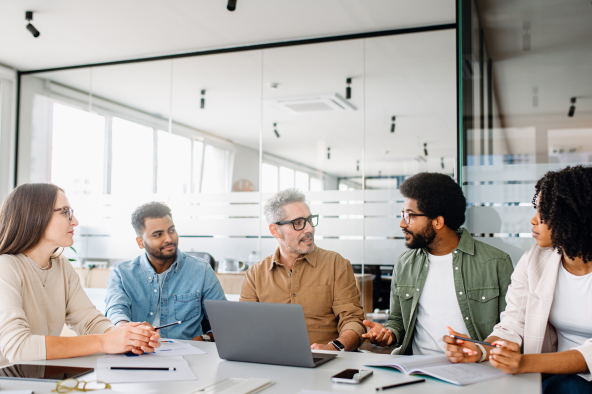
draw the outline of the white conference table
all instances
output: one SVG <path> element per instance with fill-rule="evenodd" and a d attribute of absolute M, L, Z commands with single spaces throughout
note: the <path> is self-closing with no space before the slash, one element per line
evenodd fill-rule
<path fill-rule="evenodd" d="M 337 358 L 315 368 L 304 368 L 226 361 L 218 357 L 215 343 L 195 342 L 188 341 L 208 354 L 184 356 L 195 373 L 197 380 L 178 382 L 113 384 L 113 390 L 128 393 L 157 394 L 189 394 L 211 384 L 230 377 L 243 378 L 259 377 L 271 379 L 276 384 L 262 391 L 263 394 L 296 394 L 302 389 L 347 393 L 376 393 L 376 387 L 417 379 L 415 376 L 408 376 L 391 369 L 363 367 L 374 371 L 374 375 L 359 385 L 339 384 L 331 382 L 331 376 L 345 369 L 352 368 L 362 368 L 364 363 L 396 357 L 405 357 L 367 353 L 340 353 Z M 525 374 L 513 376 L 509 375 L 498 379 L 462 387 L 453 385 L 426 377 L 426 382 L 397 388 L 391 391 L 396 394 L 423 393 L 429 392 L 438 393 L 477 393 L 481 394 L 520 393 L 541 393 L 541 374 Z M 50 394 L 56 383 L 7 380 L 1 379 L 0 384 L 0 394 L 5 390 L 30 389 L 36 394 Z M 32 362 L 28 364 L 60 365 L 96 368 L 96 359 L 104 354 L 98 354 L 79 358 Z M 86 381 L 95 380 L 94 372 L 81 378 Z"/>

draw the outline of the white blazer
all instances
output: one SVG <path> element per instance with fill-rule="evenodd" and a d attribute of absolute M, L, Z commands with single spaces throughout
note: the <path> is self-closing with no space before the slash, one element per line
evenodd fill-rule
<path fill-rule="evenodd" d="M 554 248 L 542 248 L 536 245 L 521 258 L 512 275 L 506 296 L 507 308 L 501 313 L 500 322 L 495 326 L 491 335 L 522 345 L 524 354 L 533 354 L 557 352 L 557 334 L 555 328 L 548 322 L 556 285 L 561 260 L 561 256 Z M 585 341 L 583 345 L 573 348 L 581 352 L 586 361 L 589 371 L 592 371 L 592 338 Z M 581 375 L 588 380 L 592 380 L 592 374 Z M 592 313 L 589 309 L 588 313 Z"/>

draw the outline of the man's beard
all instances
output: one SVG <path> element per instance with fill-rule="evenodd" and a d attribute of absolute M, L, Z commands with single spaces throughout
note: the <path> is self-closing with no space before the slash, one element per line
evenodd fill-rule
<path fill-rule="evenodd" d="M 168 259 L 176 256 L 177 250 L 177 244 L 175 243 L 171 243 L 164 245 L 162 248 L 158 249 L 154 249 L 149 246 L 145 244 L 144 243 L 145 250 L 146 248 L 146 253 L 153 257 L 160 259 Z M 172 245 L 176 248 L 173 251 L 169 252 L 163 252 L 163 249 L 170 246 Z"/>
<path fill-rule="evenodd" d="M 280 228 L 281 238 L 281 242 L 289 249 L 297 253 L 302 254 L 306 254 L 311 253 L 314 249 L 315 246 L 314 241 L 314 233 L 312 232 L 308 232 L 298 239 L 298 244 L 299 246 L 301 240 L 305 238 L 312 238 L 313 242 L 310 247 L 309 249 L 304 250 L 299 248 L 295 249 L 291 247 L 286 243 L 284 233 L 283 233 Z"/>
<path fill-rule="evenodd" d="M 405 229 L 401 230 L 405 233 L 408 234 L 412 237 L 410 241 L 406 242 L 406 247 L 410 249 L 414 249 L 427 248 L 434 240 L 437 234 L 433 227 L 431 223 L 427 223 L 420 233 L 415 234 Z"/>

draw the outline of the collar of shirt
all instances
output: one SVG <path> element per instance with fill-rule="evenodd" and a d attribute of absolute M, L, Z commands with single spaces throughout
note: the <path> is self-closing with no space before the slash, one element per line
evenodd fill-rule
<path fill-rule="evenodd" d="M 459 243 L 455 249 L 473 256 L 475 255 L 475 240 L 465 228 L 461 227 L 457 232 L 460 237 Z M 422 248 L 421 250 L 425 255 L 427 259 L 428 253 L 427 249 Z"/>
<path fill-rule="evenodd" d="M 308 262 L 312 267 L 316 267 L 317 264 L 318 248 L 315 243 L 313 251 L 298 258 L 295 262 L 301 259 Z M 280 248 L 278 247 L 272 258 L 272 262 L 269 268 L 271 271 L 276 265 L 281 265 L 280 258 Z"/>
<path fill-rule="evenodd" d="M 157 280 L 156 276 L 157 274 L 152 266 L 149 261 L 147 256 L 145 252 L 141 256 L 140 261 L 140 265 L 147 281 L 150 282 Z M 177 248 L 177 254 L 175 262 L 171 266 L 167 271 L 170 271 L 174 269 L 174 272 L 177 272 L 181 267 L 183 263 L 184 259 L 184 254 L 180 252 Z"/>

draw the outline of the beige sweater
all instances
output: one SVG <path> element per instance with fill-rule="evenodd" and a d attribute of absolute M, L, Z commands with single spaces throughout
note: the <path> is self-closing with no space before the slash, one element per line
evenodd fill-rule
<path fill-rule="evenodd" d="M 53 260 L 50 270 L 40 270 L 24 254 L 14 255 L 0 255 L 0 366 L 12 363 L 34 360 L 46 360 L 45 335 L 59 336 L 65 323 L 79 335 L 101 334 L 114 325 L 97 310 L 81 287 L 79 277 L 68 260 L 63 256 Z"/>

